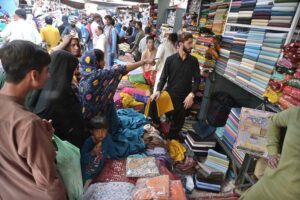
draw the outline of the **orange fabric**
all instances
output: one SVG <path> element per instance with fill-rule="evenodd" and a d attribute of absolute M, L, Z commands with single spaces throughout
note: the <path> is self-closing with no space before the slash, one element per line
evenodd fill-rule
<path fill-rule="evenodd" d="M 182 184 L 180 180 L 175 180 L 177 181 L 171 181 L 170 184 L 170 196 L 169 200 L 186 200 L 186 196 L 184 191 L 183 188 Z"/>

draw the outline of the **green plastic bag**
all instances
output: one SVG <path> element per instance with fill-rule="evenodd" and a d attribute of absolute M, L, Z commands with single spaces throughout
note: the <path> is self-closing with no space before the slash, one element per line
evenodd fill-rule
<path fill-rule="evenodd" d="M 144 83 L 145 85 L 146 81 L 143 75 L 144 74 L 137 74 L 135 75 L 129 75 L 129 81 L 132 83 Z"/>
<path fill-rule="evenodd" d="M 56 147 L 58 149 L 56 157 L 57 162 L 57 166 L 58 172 L 63 182 L 68 194 L 69 199 L 72 200 L 77 200 L 82 199 L 83 191 L 83 186 L 81 170 L 80 157 L 80 150 L 76 147 L 70 143 L 66 141 L 62 141 L 61 139 L 54 135 L 53 139 Z"/>

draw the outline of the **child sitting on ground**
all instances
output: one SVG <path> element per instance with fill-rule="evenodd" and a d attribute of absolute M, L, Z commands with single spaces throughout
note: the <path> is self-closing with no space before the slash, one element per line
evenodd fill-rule
<path fill-rule="evenodd" d="M 102 169 L 106 158 L 111 155 L 114 155 L 112 142 L 111 137 L 107 137 L 107 133 L 108 125 L 106 118 L 101 116 L 96 116 L 89 121 L 88 128 L 90 129 L 91 135 L 89 138 L 87 138 L 81 150 L 81 162 L 83 181 L 85 182 L 90 179 L 94 179 L 98 175 Z"/>

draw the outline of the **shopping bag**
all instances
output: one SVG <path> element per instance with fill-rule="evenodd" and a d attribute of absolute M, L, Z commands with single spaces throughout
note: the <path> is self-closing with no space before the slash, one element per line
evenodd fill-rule
<path fill-rule="evenodd" d="M 76 147 L 70 143 L 66 141 L 62 141 L 61 139 L 54 135 L 53 139 L 57 149 L 58 149 L 56 157 L 57 163 L 57 169 L 67 191 L 69 199 L 72 200 L 81 200 L 82 198 L 83 190 L 83 186 L 81 170 L 80 159 L 80 150 Z"/>

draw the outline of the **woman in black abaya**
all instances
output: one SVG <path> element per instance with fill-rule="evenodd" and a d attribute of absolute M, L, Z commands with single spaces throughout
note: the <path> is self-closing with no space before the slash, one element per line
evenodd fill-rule
<path fill-rule="evenodd" d="M 43 119 L 52 120 L 52 124 L 55 130 L 55 133 L 60 139 L 68 141 L 80 148 L 84 141 L 84 125 L 81 112 L 81 106 L 72 88 L 72 79 L 74 71 L 78 65 L 78 59 L 70 53 L 63 50 L 52 52 L 51 57 L 51 62 L 49 68 L 50 76 L 51 76 L 45 87 L 41 90 L 37 91 L 32 94 L 28 103 L 29 108 Z"/>

